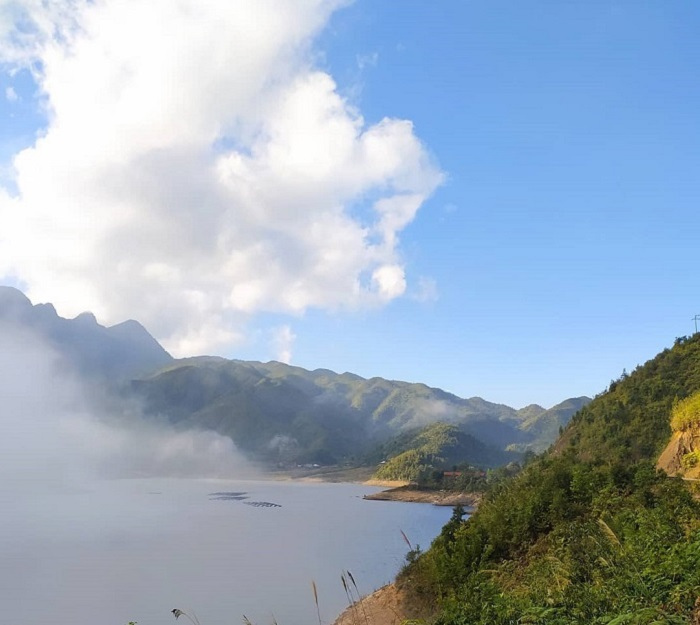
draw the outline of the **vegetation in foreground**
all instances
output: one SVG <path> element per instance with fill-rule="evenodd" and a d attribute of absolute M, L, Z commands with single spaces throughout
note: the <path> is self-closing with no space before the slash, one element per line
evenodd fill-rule
<path fill-rule="evenodd" d="M 625 374 L 576 415 L 552 451 L 530 463 L 518 476 L 491 487 L 478 511 L 465 522 L 458 509 L 429 550 L 407 566 L 398 581 L 426 606 L 437 606 L 436 620 L 439 625 L 491 625 L 523 623 L 561 625 L 588 623 L 609 624 L 700 623 L 698 604 L 700 589 L 700 507 L 693 495 L 693 486 L 656 470 L 653 463 L 671 434 L 670 424 L 673 407 L 700 390 L 700 335 L 680 340 L 630 375 Z"/>

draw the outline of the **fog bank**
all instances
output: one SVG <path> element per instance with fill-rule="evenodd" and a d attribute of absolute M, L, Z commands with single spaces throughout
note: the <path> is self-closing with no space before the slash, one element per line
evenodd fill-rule
<path fill-rule="evenodd" d="M 252 469 L 228 438 L 212 432 L 178 429 L 146 420 L 131 405 L 128 412 L 96 407 L 94 388 L 70 370 L 57 352 L 39 338 L 14 324 L 2 321 L 0 325 L 0 490 L 14 487 L 27 488 L 40 484 L 53 485 L 94 478 L 151 477 L 250 477 Z"/>

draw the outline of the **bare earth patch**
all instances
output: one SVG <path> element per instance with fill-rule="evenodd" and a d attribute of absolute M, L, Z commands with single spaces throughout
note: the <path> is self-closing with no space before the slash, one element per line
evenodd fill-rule
<path fill-rule="evenodd" d="M 404 620 L 418 617 L 406 605 L 404 593 L 393 584 L 389 584 L 362 599 L 361 603 L 347 608 L 336 620 L 334 625 L 398 625 Z"/>
<path fill-rule="evenodd" d="M 364 484 L 370 486 L 374 486 L 386 488 L 397 488 L 407 486 L 411 483 L 407 481 L 397 480 L 381 480 L 372 478 L 364 482 Z"/>
<path fill-rule="evenodd" d="M 696 428 L 691 428 L 685 431 L 674 432 L 667 446 L 662 453 L 657 462 L 657 468 L 663 470 L 670 476 L 681 476 L 685 479 L 696 481 L 700 478 L 700 465 L 684 468 L 683 465 L 683 459 L 686 455 L 700 450 L 700 431 Z"/>
<path fill-rule="evenodd" d="M 448 490 L 434 490 L 420 489 L 408 486 L 402 486 L 377 493 L 364 496 L 364 499 L 370 500 L 391 501 L 397 501 L 417 503 L 429 503 L 434 505 L 449 506 L 454 506 L 461 505 L 468 508 L 473 508 L 477 506 L 481 500 L 481 493 L 446 491 Z"/>
<path fill-rule="evenodd" d="M 277 470 L 265 470 L 266 478 L 280 481 L 295 480 L 309 482 L 344 483 L 364 483 L 370 479 L 375 469 L 374 467 L 351 467 L 326 466 L 315 468 L 302 467 Z"/>

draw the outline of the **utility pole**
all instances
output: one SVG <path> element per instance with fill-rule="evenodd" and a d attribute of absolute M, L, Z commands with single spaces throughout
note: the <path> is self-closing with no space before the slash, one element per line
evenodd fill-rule
<path fill-rule="evenodd" d="M 695 322 L 695 333 L 698 333 L 698 321 L 700 321 L 700 315 L 698 315 L 696 314 L 693 318 L 692 320 Z"/>

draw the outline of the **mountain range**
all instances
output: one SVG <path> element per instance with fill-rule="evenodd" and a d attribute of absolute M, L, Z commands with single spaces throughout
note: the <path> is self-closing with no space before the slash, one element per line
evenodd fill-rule
<path fill-rule="evenodd" d="M 439 422 L 456 426 L 469 440 L 470 457 L 463 460 L 484 465 L 500 464 L 529 450 L 539 452 L 547 448 L 573 415 L 591 400 L 586 397 L 570 398 L 548 410 L 533 404 L 519 410 L 476 397 L 466 399 L 424 384 L 388 380 L 378 377 L 367 379 L 348 372 L 339 374 L 322 368 L 312 371 L 278 362 L 263 363 L 202 356 L 175 360 L 137 321 L 131 320 L 109 327 L 101 326 L 89 312 L 72 319 L 61 318 L 51 304 L 33 305 L 23 293 L 11 287 L 0 287 L 0 332 L 22 330 L 42 340 L 90 385 L 108 389 L 111 405 L 139 406 L 145 417 L 182 427 L 209 429 L 230 437 L 238 448 L 257 460 L 280 465 L 305 464 L 362 464 L 376 460 L 379 449 L 391 449 L 390 441 L 398 435 L 417 435 L 423 428 Z"/>

